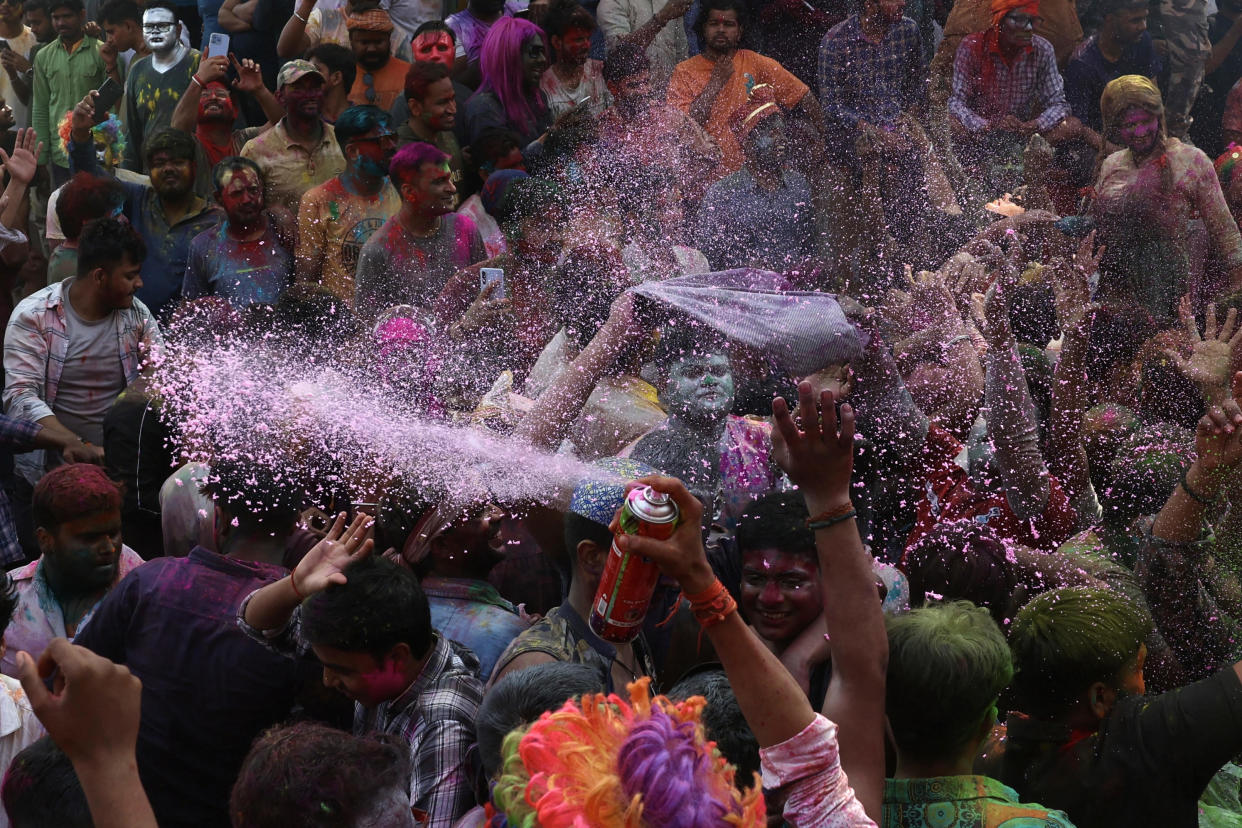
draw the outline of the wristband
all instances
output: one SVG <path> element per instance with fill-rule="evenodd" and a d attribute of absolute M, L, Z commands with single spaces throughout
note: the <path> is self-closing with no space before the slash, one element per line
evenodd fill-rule
<path fill-rule="evenodd" d="M 856 510 L 852 509 L 846 513 L 839 516 L 828 519 L 812 522 L 808 524 L 808 528 L 813 531 L 816 531 L 830 528 L 838 524 L 856 517 Z"/>
<path fill-rule="evenodd" d="M 944 345 L 943 348 L 947 349 L 952 346 L 960 342 L 967 341 L 972 341 L 973 337 L 969 333 L 965 333 L 956 336 L 947 341 Z"/>
<path fill-rule="evenodd" d="M 303 602 L 307 599 L 301 594 L 296 585 L 295 576 L 295 570 L 290 572 L 289 581 L 290 579 L 290 585 L 293 592 L 299 603 Z"/>
<path fill-rule="evenodd" d="M 718 578 L 710 587 L 698 594 L 685 596 L 690 603 L 692 612 L 702 627 L 706 629 L 723 621 L 731 614 L 737 611 L 737 606 L 736 602 Z"/>
<path fill-rule="evenodd" d="M 198 85 L 201 90 L 205 90 L 204 84 L 197 78 L 196 74 L 191 76 L 191 81 L 197 85 Z"/>
<path fill-rule="evenodd" d="M 827 526 L 839 521 L 842 516 L 851 516 L 855 513 L 853 505 L 851 501 L 847 500 L 843 504 L 823 512 L 813 517 L 808 517 L 805 521 L 807 528 L 814 530 L 818 528 L 826 528 L 819 525 L 831 521 Z"/>
<path fill-rule="evenodd" d="M 1204 506 L 1213 506 L 1216 502 L 1215 500 L 1206 498 L 1192 489 L 1187 482 L 1187 477 L 1189 469 L 1183 471 L 1180 484 L 1188 496 L 1195 501 Z"/>
<path fill-rule="evenodd" d="M 302 16 L 298 13 L 296 9 L 293 11 L 293 16 L 299 20 L 304 24 L 309 24 L 308 18 Z"/>

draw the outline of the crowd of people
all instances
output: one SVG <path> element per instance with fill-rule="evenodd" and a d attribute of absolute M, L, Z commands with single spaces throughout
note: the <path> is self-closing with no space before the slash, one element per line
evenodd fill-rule
<path fill-rule="evenodd" d="M 1242 812 L 1242 502 L 1242 201 L 1242 7 L 1237 0 L 460 0 L 0 0 L 0 305 L 6 317 L 0 423 L 0 828 L 737 826 L 971 828 L 1239 825 Z M 622 556 L 659 567 L 650 607 L 619 636 L 597 624 Z M 679 516 L 670 538 L 630 533 L 620 511 L 638 486 L 668 497 Z"/>

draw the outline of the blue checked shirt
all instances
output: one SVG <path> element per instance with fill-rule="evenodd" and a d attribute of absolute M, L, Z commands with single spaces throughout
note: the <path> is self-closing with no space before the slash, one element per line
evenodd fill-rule
<path fill-rule="evenodd" d="M 10 502 L 4 490 L 0 487 L 0 567 L 6 567 L 21 562 L 25 557 L 18 540 Z M 33 449 L 33 440 L 43 427 L 37 423 L 0 415 L 0 448 L 19 452 Z"/>
<path fill-rule="evenodd" d="M 468 650 L 458 652 L 445 637 L 436 633 L 434 646 L 419 677 L 398 697 L 369 709 L 356 702 L 353 729 L 356 736 L 380 732 L 398 737 L 409 745 L 411 766 L 410 798 L 413 809 L 427 813 L 426 828 L 448 828 L 476 804 L 469 771 L 469 754 L 475 743 L 474 724 L 482 698 L 482 686 L 477 677 L 478 662 Z M 254 593 L 249 594 L 238 609 L 238 625 L 250 637 L 274 651 L 293 658 L 310 652 L 310 645 L 301 633 L 301 606 L 296 609 L 284 629 L 263 631 L 245 623 L 245 610 Z"/>
<path fill-rule="evenodd" d="M 901 114 L 923 103 L 926 95 L 925 73 L 922 65 L 921 40 L 917 24 L 906 16 L 891 27 L 879 43 L 873 43 L 863 35 L 858 15 L 853 15 L 832 28 L 824 37 L 819 48 L 818 74 L 820 97 L 826 116 L 839 122 L 852 135 L 861 120 L 879 127 L 894 125 Z"/>
<path fill-rule="evenodd" d="M 955 59 L 951 94 L 947 108 L 969 132 L 979 132 L 991 121 L 1011 114 L 1023 121 L 1034 120 L 1039 131 L 1051 129 L 1070 114 L 1054 50 L 1049 41 L 1037 35 L 1032 38 L 1031 48 L 1019 53 L 1009 65 L 985 39 L 996 30 L 969 35 L 960 43 Z M 985 88 L 983 81 L 984 60 L 991 63 L 994 81 Z"/>

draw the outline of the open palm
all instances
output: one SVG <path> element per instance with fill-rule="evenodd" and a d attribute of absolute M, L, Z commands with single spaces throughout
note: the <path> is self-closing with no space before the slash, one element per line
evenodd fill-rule
<path fill-rule="evenodd" d="M 369 515 L 360 512 L 349 525 L 345 526 L 345 516 L 342 512 L 336 518 L 325 537 L 311 549 L 294 570 L 293 577 L 298 593 L 308 596 L 321 591 L 333 584 L 344 584 L 347 580 L 344 571 L 350 564 L 369 555 L 375 542 L 367 537 L 373 521 Z"/>

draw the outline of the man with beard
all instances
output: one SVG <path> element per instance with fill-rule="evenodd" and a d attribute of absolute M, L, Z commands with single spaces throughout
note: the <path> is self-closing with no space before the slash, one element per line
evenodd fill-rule
<path fill-rule="evenodd" d="M 420 575 L 420 584 L 428 599 L 433 626 L 444 637 L 468 647 L 479 659 L 479 678 L 486 682 L 500 656 L 514 638 L 529 626 L 511 603 L 501 596 L 487 580 L 489 572 L 504 558 L 506 541 L 500 536 L 505 512 L 491 504 L 473 505 L 454 515 L 455 507 L 447 501 L 426 510 L 418 520 L 405 544 L 401 558 Z"/>
<path fill-rule="evenodd" d="M 350 46 L 358 62 L 354 85 L 349 94 L 350 103 L 356 105 L 374 105 L 388 111 L 403 90 L 409 63 L 392 56 L 390 38 L 394 26 L 387 12 L 380 8 L 348 15 L 346 20 L 349 32 Z"/>
<path fill-rule="evenodd" d="M 239 311 L 255 303 L 274 305 L 289 285 L 292 274 L 292 257 L 281 243 L 274 218 L 266 211 L 262 174 L 257 165 L 248 159 L 232 156 L 222 160 L 213 170 L 216 199 L 225 212 L 225 222 L 194 237 L 191 243 L 182 289 L 183 299 L 191 300 L 210 295 L 222 296 Z"/>
<path fill-rule="evenodd" d="M 54 637 L 71 638 L 91 620 L 106 594 L 131 570 L 143 563 L 138 554 L 121 542 L 121 495 L 118 485 L 109 479 L 101 467 L 84 462 L 56 467 L 41 478 L 33 491 L 33 508 L 40 558 L 11 575 L 17 601 L 11 622 L 4 632 L 5 649 L 0 664 L 5 675 L 17 676 L 17 652 L 42 652 Z"/>
<path fill-rule="evenodd" d="M 744 153 L 745 167 L 712 185 L 703 201 L 699 214 L 698 245 L 716 270 L 748 266 L 786 273 L 799 268 L 813 252 L 814 220 L 810 185 L 802 174 L 786 167 L 788 156 L 785 120 L 767 88 L 756 88 L 754 96 L 732 115 L 732 128 Z"/>
<path fill-rule="evenodd" d="M 143 14 L 143 35 L 150 54 L 134 61 L 129 70 L 125 93 L 126 124 L 129 137 L 127 148 L 126 166 L 135 171 L 146 172 L 140 158 L 147 137 L 170 126 L 177 102 L 194 79 L 199 66 L 200 53 L 180 43 L 181 27 L 174 5 L 168 0 L 150 0 Z"/>
<path fill-rule="evenodd" d="M 396 145 L 387 114 L 372 105 L 345 109 L 333 128 L 347 164 L 344 172 L 309 191 L 302 199 L 298 215 L 297 278 L 299 284 L 320 285 L 342 300 L 353 304 L 355 291 L 355 275 L 361 250 L 375 232 L 401 208 L 401 198 L 388 178 L 389 168 L 396 151 Z"/>
<path fill-rule="evenodd" d="M 141 361 L 162 344 L 159 328 L 148 309 L 134 295 L 143 285 L 141 271 L 147 248 L 133 229 L 117 219 L 101 219 L 88 223 L 79 238 L 77 276 L 37 291 L 19 304 L 10 318 L 5 337 L 4 365 L 5 379 L 4 404 L 7 415 L 37 423 L 47 431 L 68 436 L 66 458 L 75 461 L 103 462 L 103 420 L 114 399 L 138 376 Z M 42 451 L 16 457 L 18 503 L 29 503 L 32 488 L 43 476 L 48 464 Z"/>
<path fill-rule="evenodd" d="M 144 149 L 145 161 L 151 177 L 151 185 L 120 182 L 125 192 L 124 215 L 145 240 L 149 255 L 142 265 L 143 280 L 138 296 L 158 318 L 170 314 L 179 300 L 191 239 L 219 222 L 219 211 L 194 192 L 196 143 L 192 137 L 176 129 L 165 129 L 151 136 Z M 90 130 L 93 117 L 95 92 L 90 92 L 73 110 L 69 154 L 75 170 L 101 175 Z"/>
<path fill-rule="evenodd" d="M 398 147 L 416 141 L 428 142 L 449 156 L 455 185 L 461 184 L 462 152 L 453 130 L 456 124 L 457 102 L 456 92 L 448 69 L 440 62 L 417 62 L 410 65 L 405 79 L 404 94 L 408 109 L 408 119 L 397 129 Z"/>
<path fill-rule="evenodd" d="M 404 303 L 427 310 L 455 273 L 485 259 L 481 235 L 469 218 L 453 212 L 456 196 L 448 156 L 429 144 L 417 142 L 403 147 L 392 160 L 389 177 L 402 198 L 401 208 L 363 247 L 357 269 L 354 310 L 364 319 L 370 319 L 386 307 Z M 395 143 L 395 136 L 391 132 L 384 139 Z"/>
<path fill-rule="evenodd" d="M 411 47 L 413 55 L 412 64 L 423 63 L 439 63 L 449 70 L 455 95 L 456 102 L 462 105 L 473 95 L 473 89 L 462 84 L 452 75 L 456 45 L 454 32 L 444 21 L 434 20 L 425 23 L 418 27 L 411 41 Z M 404 95 L 398 97 L 390 111 L 394 124 L 405 124 L 409 116 L 408 105 Z M 453 130 L 459 144 L 468 142 L 464 119 L 456 119 Z"/>
<path fill-rule="evenodd" d="M 41 165 L 51 161 L 50 171 L 54 187 L 66 184 L 70 176 L 69 159 L 52 132 L 64 112 L 71 110 L 89 91 L 99 89 L 106 76 L 106 69 L 100 53 L 100 41 L 84 34 L 85 14 L 81 0 L 53 0 L 48 10 L 59 39 L 39 50 L 34 60 L 34 80 L 31 110 L 31 122 L 44 149 L 39 159 Z"/>
<path fill-rule="evenodd" d="M 173 111 L 171 127 L 192 134 L 197 142 L 195 192 L 206 197 L 213 189 L 212 168 L 228 156 L 238 155 L 246 142 L 247 130 L 234 130 L 240 112 L 226 80 L 231 62 L 238 76 L 232 83 L 232 91 L 253 96 L 271 123 L 278 122 L 284 115 L 284 110 L 271 92 L 263 85 L 261 66 L 248 58 L 238 61 L 236 57 L 218 56 L 202 60 L 198 70 Z"/>
<path fill-rule="evenodd" d="M 734 172 L 743 165 L 742 147 L 729 124 L 731 114 L 745 102 L 751 89 L 763 85 L 770 86 L 776 103 L 786 112 L 804 117 L 811 122 L 811 130 L 818 135 L 824 131 L 823 113 L 818 102 L 807 86 L 776 62 L 751 50 L 739 48 L 745 25 L 746 4 L 741 0 L 705 0 L 693 25 L 703 45 L 703 53 L 678 64 L 670 80 L 667 96 L 668 103 L 687 113 L 711 135 L 723 152 L 722 165 L 714 177 L 719 178 Z"/>
<path fill-rule="evenodd" d="M 324 93 L 325 80 L 312 63 L 304 60 L 293 60 L 285 64 L 278 75 L 276 99 L 286 109 L 286 114 L 273 128 L 251 140 L 243 147 L 241 155 L 256 161 L 265 174 L 269 203 L 283 206 L 296 214 L 302 195 L 312 188 L 341 173 L 345 168 L 345 163 L 332 126 L 323 122 L 320 117 Z"/>

